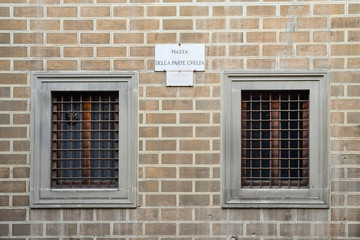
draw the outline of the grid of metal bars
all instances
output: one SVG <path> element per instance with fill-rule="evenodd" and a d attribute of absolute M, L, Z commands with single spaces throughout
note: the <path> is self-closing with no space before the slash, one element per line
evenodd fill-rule
<path fill-rule="evenodd" d="M 52 154 L 51 159 L 52 163 L 51 182 L 52 188 L 116 188 L 118 184 L 118 119 L 119 115 L 118 92 L 52 92 Z"/>
<path fill-rule="evenodd" d="M 302 91 L 292 90 L 290 91 L 242 91 L 241 114 L 241 146 L 242 186 L 253 188 L 301 188 L 308 187 L 309 181 L 309 91 Z"/>

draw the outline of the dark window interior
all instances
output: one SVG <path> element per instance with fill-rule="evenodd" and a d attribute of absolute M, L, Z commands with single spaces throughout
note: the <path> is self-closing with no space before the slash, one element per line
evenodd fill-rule
<path fill-rule="evenodd" d="M 292 187 L 299 188 L 308 187 L 309 181 L 309 91 L 289 90 L 291 91 L 242 91 L 241 114 L 241 124 L 242 128 L 241 135 L 241 143 L 242 151 L 241 155 L 242 173 L 242 186 L 253 188 L 277 188 Z"/>
<path fill-rule="evenodd" d="M 116 188 L 118 185 L 118 118 L 119 114 L 118 97 L 118 92 L 52 92 L 52 165 L 51 184 L 53 188 Z"/>

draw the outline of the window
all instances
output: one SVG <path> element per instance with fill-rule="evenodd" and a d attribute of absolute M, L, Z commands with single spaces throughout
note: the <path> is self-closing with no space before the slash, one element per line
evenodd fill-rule
<path fill-rule="evenodd" d="M 134 74 L 74 74 L 64 73 L 58 74 L 36 73 L 32 76 L 32 148 L 31 207 L 135 207 L 136 193 L 136 179 L 137 143 L 136 136 L 137 122 L 136 118 L 137 100 L 136 78 Z"/>
<path fill-rule="evenodd" d="M 224 104 L 223 121 L 225 125 L 223 129 L 224 188 L 223 207 L 320 207 L 327 207 L 327 171 L 328 131 L 328 81 L 326 73 L 268 73 L 264 74 L 252 73 L 224 73 L 225 82 L 223 88 Z"/>

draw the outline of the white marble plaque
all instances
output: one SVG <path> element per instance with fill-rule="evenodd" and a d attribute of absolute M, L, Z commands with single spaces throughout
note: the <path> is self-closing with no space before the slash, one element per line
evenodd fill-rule
<path fill-rule="evenodd" d="M 176 71 L 167 71 L 166 74 L 166 86 L 193 86 L 193 80 L 194 76 L 193 72 L 189 71 L 180 71 L 182 72 Z"/>
<path fill-rule="evenodd" d="M 205 71 L 205 44 L 156 44 L 155 47 L 155 71 Z"/>

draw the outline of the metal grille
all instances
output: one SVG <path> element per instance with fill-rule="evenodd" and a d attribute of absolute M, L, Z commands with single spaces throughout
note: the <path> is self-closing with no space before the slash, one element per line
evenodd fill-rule
<path fill-rule="evenodd" d="M 299 188 L 308 187 L 309 181 L 309 91 L 242 91 L 241 121 L 242 131 L 241 130 L 242 146 L 241 160 L 242 166 L 242 186 L 253 188 L 282 188 L 286 187 Z"/>
<path fill-rule="evenodd" d="M 114 188 L 118 186 L 118 118 L 119 114 L 118 97 L 118 92 L 52 92 L 52 151 L 51 164 L 52 168 L 51 181 L 52 188 Z"/>

